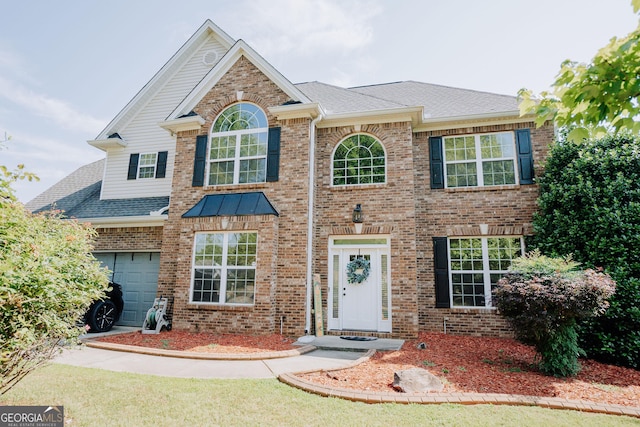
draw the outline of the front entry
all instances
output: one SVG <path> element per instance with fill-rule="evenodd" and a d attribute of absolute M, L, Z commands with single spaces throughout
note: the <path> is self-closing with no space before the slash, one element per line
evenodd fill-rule
<path fill-rule="evenodd" d="M 330 257 L 330 266 L 328 304 L 328 330 L 344 330 L 390 332 L 391 328 L 390 274 L 388 238 L 375 236 L 370 238 L 331 238 Z M 369 266 L 367 273 L 361 269 L 352 269 L 355 264 L 351 264 L 352 270 L 351 282 L 348 273 L 350 263 L 357 259 L 365 260 L 362 264 Z"/>

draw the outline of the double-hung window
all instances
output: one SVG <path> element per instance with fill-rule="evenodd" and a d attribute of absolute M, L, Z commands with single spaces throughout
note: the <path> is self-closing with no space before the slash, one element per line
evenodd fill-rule
<path fill-rule="evenodd" d="M 500 185 L 512 185 L 517 183 L 516 162 L 516 151 L 513 131 L 496 133 L 443 137 L 444 149 L 444 158 L 446 177 L 446 186 L 450 188 L 457 187 L 491 186 Z"/>
<path fill-rule="evenodd" d="M 481 238 L 449 238 L 448 242 L 449 264 L 449 279 L 451 295 L 451 302 L 453 307 L 492 307 L 491 294 L 498 281 L 507 271 L 512 261 L 523 253 L 523 240 L 519 237 L 483 237 Z"/>
<path fill-rule="evenodd" d="M 208 155 L 208 185 L 220 185 L 265 182 L 267 173 L 267 156 L 269 131 L 266 115 L 258 106 L 248 103 L 238 103 L 224 110 L 218 117 L 214 123 L 211 131 Z"/>
<path fill-rule="evenodd" d="M 148 178 L 154 178 L 156 173 L 157 153 L 144 153 L 140 155 L 138 163 L 138 172 L 137 176 L 139 179 Z"/>
<path fill-rule="evenodd" d="M 233 304 L 254 304 L 255 288 L 257 249 L 257 233 L 248 232 L 234 233 L 217 233 L 199 233 L 195 236 L 192 272 L 191 302 L 198 303 Z"/>

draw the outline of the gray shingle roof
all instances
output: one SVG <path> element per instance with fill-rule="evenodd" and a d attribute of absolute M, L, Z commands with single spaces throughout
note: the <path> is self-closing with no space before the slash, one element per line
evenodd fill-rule
<path fill-rule="evenodd" d="M 104 159 L 84 166 L 80 168 L 29 202 L 26 207 L 34 212 L 38 212 L 53 209 L 64 211 L 64 216 L 76 218 L 93 218 L 139 216 L 146 216 L 152 211 L 157 211 L 169 205 L 169 197 L 158 197 L 127 199 L 100 200 L 100 194 L 104 165 Z"/>
<path fill-rule="evenodd" d="M 492 113 L 513 112 L 518 110 L 517 97 L 450 87 L 413 81 L 405 81 L 383 84 L 350 88 L 346 89 L 317 82 L 301 83 L 296 86 L 312 100 L 321 104 L 326 112 L 335 114 L 362 111 L 369 111 L 392 108 L 424 106 L 424 113 L 426 118 L 449 118 Z"/>
<path fill-rule="evenodd" d="M 28 210 L 35 211 L 42 210 L 53 203 L 102 180 L 104 172 L 105 158 L 92 163 L 82 166 L 42 193 L 30 201 L 25 205 Z"/>
<path fill-rule="evenodd" d="M 318 82 L 309 82 L 307 83 L 296 84 L 296 87 L 315 102 L 319 102 L 327 113 L 337 114 L 361 111 L 371 111 L 396 108 L 400 108 L 405 105 L 380 98 L 363 94 L 347 89 Z"/>

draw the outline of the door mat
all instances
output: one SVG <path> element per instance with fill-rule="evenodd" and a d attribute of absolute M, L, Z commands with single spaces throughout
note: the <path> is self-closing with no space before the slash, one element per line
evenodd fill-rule
<path fill-rule="evenodd" d="M 340 336 L 341 339 L 353 341 L 372 341 L 377 340 L 377 337 L 373 337 L 353 336 Z"/>

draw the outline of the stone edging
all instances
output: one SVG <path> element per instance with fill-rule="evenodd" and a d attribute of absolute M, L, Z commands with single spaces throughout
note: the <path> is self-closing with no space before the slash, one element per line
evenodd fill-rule
<path fill-rule="evenodd" d="M 255 353 L 228 354 L 222 353 L 206 353 L 159 349 L 146 347 L 103 342 L 91 340 L 87 340 L 83 343 L 88 347 L 109 350 L 158 356 L 202 360 L 260 360 L 282 358 L 297 356 L 307 353 L 316 349 L 316 347 L 311 345 L 306 345 L 296 349 Z"/>
<path fill-rule="evenodd" d="M 326 397 L 335 397 L 358 402 L 371 403 L 430 404 L 440 404 L 445 403 L 469 405 L 478 404 L 508 405 L 521 406 L 537 406 L 552 409 L 564 409 L 612 415 L 621 415 L 640 418 L 640 407 L 632 407 L 558 398 L 489 393 L 445 393 L 409 394 L 386 392 L 373 392 L 320 385 L 300 378 L 293 373 L 284 373 L 277 376 L 280 381 L 290 386 L 315 394 Z M 321 371 L 330 372 L 349 368 L 368 360 L 376 351 L 370 350 L 365 355 L 346 367 L 328 370 L 313 370 L 296 373 L 301 374 Z"/>

